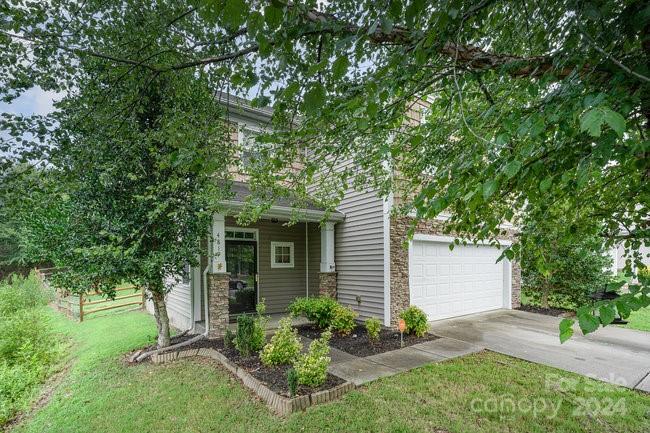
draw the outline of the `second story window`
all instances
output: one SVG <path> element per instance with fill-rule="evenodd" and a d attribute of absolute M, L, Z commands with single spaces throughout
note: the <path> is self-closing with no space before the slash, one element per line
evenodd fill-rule
<path fill-rule="evenodd" d="M 258 158 L 259 154 L 259 144 L 257 141 L 257 137 L 259 133 L 243 126 L 239 130 L 239 142 L 241 150 L 241 156 L 240 158 L 242 167 L 247 168 L 251 166 L 254 160 Z"/>

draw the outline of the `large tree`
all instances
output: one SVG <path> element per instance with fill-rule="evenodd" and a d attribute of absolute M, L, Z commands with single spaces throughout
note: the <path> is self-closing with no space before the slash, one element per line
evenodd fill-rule
<path fill-rule="evenodd" d="M 97 1 L 55 0 L 24 5 L 22 0 L 8 3 L 0 27 L 5 49 L 0 76 L 8 99 L 36 84 L 48 89 L 69 90 L 88 78 L 75 65 L 90 57 L 120 74 L 159 77 L 185 70 L 205 72 L 211 85 L 254 97 L 255 105 L 274 105 L 276 134 L 267 137 L 262 159 L 268 170 L 257 170 L 251 182 L 267 185 L 285 180 L 304 193 L 306 184 L 321 183 L 321 197 L 334 207 L 343 187 L 371 183 L 386 193 L 397 188 L 412 195 L 401 211 L 414 210 L 419 218 L 431 218 L 446 210 L 450 215 L 445 228 L 469 239 L 496 241 L 504 221 L 518 223 L 522 217 L 543 222 L 557 201 L 566 203 L 563 236 L 569 241 L 577 236 L 576 226 L 586 219 L 603 229 L 599 234 L 608 246 L 622 241 L 637 263 L 642 259 L 638 249 L 649 242 L 650 164 L 650 6 L 645 1 L 437 1 L 409 0 L 316 2 L 219 0 L 173 1 L 153 4 L 144 0 Z M 581 310 L 580 326 L 584 332 L 593 331 L 617 310 L 623 314 L 648 304 L 648 287 L 632 286 L 632 295 L 616 302 L 599 305 L 600 318 L 591 310 Z M 306 149 L 310 156 L 303 171 L 283 170 Z M 320 176 L 345 160 L 355 162 L 337 176 Z M 505 251 L 510 258 L 518 254 L 518 243 Z M 21 119 L 7 119 L 10 128 L 20 124 Z"/>

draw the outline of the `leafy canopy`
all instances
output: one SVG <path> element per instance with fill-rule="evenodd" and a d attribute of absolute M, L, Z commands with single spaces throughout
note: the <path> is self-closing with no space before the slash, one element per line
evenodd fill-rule
<path fill-rule="evenodd" d="M 419 218 L 433 218 L 443 211 L 450 214 L 445 229 L 470 239 L 497 242 L 503 221 L 518 223 L 524 217 L 537 221 L 548 219 L 556 202 L 566 203 L 562 236 L 568 241 L 578 238 L 577 226 L 587 219 L 602 229 L 599 234 L 607 246 L 622 242 L 639 265 L 641 246 L 648 243 L 650 88 L 650 5 L 638 0 L 598 1 L 434 1 L 408 0 L 315 2 L 216 0 L 175 1 L 162 4 L 133 0 L 115 2 L 58 0 L 26 5 L 14 0 L 5 4 L 0 36 L 7 55 L 2 58 L 3 97 L 10 99 L 32 85 L 67 92 L 93 77 L 77 66 L 89 59 L 126 76 L 168 77 L 183 69 L 203 74 L 213 88 L 253 97 L 254 106 L 273 105 L 276 131 L 261 153 L 260 166 L 252 175 L 252 184 L 267 185 L 289 182 L 299 194 L 306 194 L 306 185 L 318 184 L 317 196 L 333 207 L 345 188 L 371 186 L 403 197 L 401 211 L 414 211 Z M 16 130 L 35 119 L 5 118 L 6 128 Z M 634 295 L 641 305 L 648 302 L 648 287 L 642 287 Z M 308 156 L 301 171 L 289 169 L 305 152 Z M 32 135 L 37 142 L 48 125 L 43 119 Z M 519 255 L 519 243 L 504 251 L 509 258 Z M 622 303 L 614 305 L 620 311 L 637 306 Z M 17 147 L 34 148 L 31 144 L 17 143 Z M 584 322 L 596 317 L 589 311 Z M 323 175 L 337 169 L 337 176 Z"/>

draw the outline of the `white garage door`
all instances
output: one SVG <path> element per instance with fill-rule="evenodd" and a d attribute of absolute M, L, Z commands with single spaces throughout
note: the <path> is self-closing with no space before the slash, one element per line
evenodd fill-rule
<path fill-rule="evenodd" d="M 506 260 L 496 263 L 502 251 L 493 246 L 456 246 L 452 252 L 448 247 L 449 243 L 425 240 L 414 240 L 411 245 L 409 264 L 410 303 L 423 309 L 431 321 L 501 308 L 510 304 L 510 273 L 509 264 Z"/>

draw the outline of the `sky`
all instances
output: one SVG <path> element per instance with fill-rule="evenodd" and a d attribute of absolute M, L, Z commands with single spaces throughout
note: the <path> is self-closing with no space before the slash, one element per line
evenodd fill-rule
<path fill-rule="evenodd" d="M 50 113 L 53 109 L 53 103 L 59 96 L 56 92 L 45 91 L 39 87 L 34 87 L 24 93 L 10 104 L 0 102 L 0 113 L 8 112 L 16 114 L 22 114 L 26 115 L 37 114 L 41 115 Z"/>

